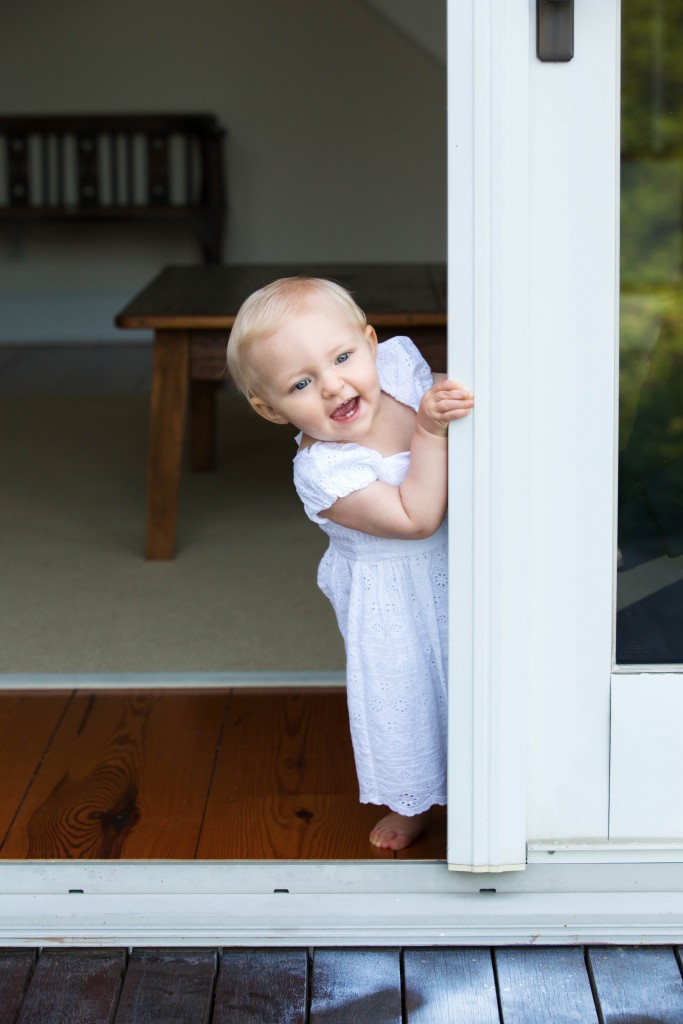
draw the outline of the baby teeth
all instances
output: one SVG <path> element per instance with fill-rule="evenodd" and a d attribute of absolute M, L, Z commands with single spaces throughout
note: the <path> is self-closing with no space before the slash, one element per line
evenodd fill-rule
<path fill-rule="evenodd" d="M 342 414 L 344 418 L 348 418 L 352 416 L 355 410 L 355 399 L 349 399 L 344 402 L 339 406 L 335 412 L 335 416 L 339 417 Z M 345 407 L 349 407 L 347 412 L 343 412 Z"/>

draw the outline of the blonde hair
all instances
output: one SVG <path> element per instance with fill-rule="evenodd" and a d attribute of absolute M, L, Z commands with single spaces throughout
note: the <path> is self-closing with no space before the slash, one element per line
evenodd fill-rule
<path fill-rule="evenodd" d="M 227 360 L 230 376 L 239 390 L 249 399 L 256 395 L 256 382 L 249 359 L 249 349 L 255 342 L 268 338 L 287 320 L 315 299 L 321 299 L 335 305 L 350 323 L 364 331 L 367 324 L 366 316 L 346 289 L 331 280 L 301 276 L 278 279 L 251 294 L 240 307 L 232 328 L 227 349 Z"/>

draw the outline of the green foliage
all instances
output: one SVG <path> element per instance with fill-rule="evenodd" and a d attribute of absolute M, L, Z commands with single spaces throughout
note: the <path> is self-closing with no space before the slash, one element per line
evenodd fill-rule
<path fill-rule="evenodd" d="M 683 6 L 682 0 L 622 0 L 622 36 L 621 311 L 620 344 L 620 449 L 628 446 L 635 423 L 642 421 L 645 409 L 655 409 L 669 419 L 656 433 L 662 459 L 682 458 L 680 374 L 683 357 L 683 300 L 681 293 L 683 271 Z M 652 432 L 648 433 L 647 459 L 653 459 Z"/>
<path fill-rule="evenodd" d="M 679 0 L 622 0 L 622 152 L 627 156 L 680 152 L 683 144 L 683 3 Z"/>

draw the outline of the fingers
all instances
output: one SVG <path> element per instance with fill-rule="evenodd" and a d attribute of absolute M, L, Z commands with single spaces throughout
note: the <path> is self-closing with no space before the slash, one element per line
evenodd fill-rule
<path fill-rule="evenodd" d="M 472 393 L 457 382 L 448 382 L 452 387 L 444 387 L 440 385 L 431 390 L 428 401 L 430 412 L 440 418 L 444 417 L 448 419 L 457 418 L 467 415 L 474 406 L 474 397 Z"/>
<path fill-rule="evenodd" d="M 472 407 L 471 403 L 470 405 L 465 407 L 459 406 L 437 412 L 435 418 L 441 422 L 448 422 L 466 417 L 470 414 Z"/>
<path fill-rule="evenodd" d="M 445 436 L 445 429 L 448 423 L 469 415 L 474 405 L 474 395 L 461 381 L 444 379 L 439 381 L 432 388 L 427 391 L 423 397 L 418 418 L 424 428 L 431 433 Z"/>
<path fill-rule="evenodd" d="M 466 387 L 462 382 L 455 380 L 450 380 L 446 379 L 433 386 L 431 393 L 436 396 L 441 396 L 461 399 L 464 400 L 468 399 L 473 401 L 474 396 L 471 390 Z"/>

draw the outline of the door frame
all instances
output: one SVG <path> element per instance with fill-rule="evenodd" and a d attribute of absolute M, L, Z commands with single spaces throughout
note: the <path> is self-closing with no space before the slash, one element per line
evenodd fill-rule
<path fill-rule="evenodd" d="M 449 375 L 464 379 L 476 391 L 474 415 L 451 428 L 449 449 L 450 597 L 449 779 L 448 860 L 451 870 L 476 872 L 520 870 L 525 866 L 526 818 L 526 739 L 529 624 L 526 595 L 518 589 L 529 555 L 527 465 L 518 456 L 528 445 L 528 419 L 509 383 L 527 359 L 529 331 L 529 168 L 530 6 L 528 0 L 480 3 L 451 1 L 448 7 L 449 75 Z"/>
<path fill-rule="evenodd" d="M 527 575 L 529 630 L 529 768 L 527 835 L 530 843 L 607 841 L 609 806 L 609 737 L 614 609 L 618 310 L 618 227 L 620 38 L 618 0 L 575 5 L 575 58 L 564 64 L 530 63 L 530 281 L 528 366 L 524 377 L 529 396 L 528 448 L 529 504 L 533 526 Z"/>
<path fill-rule="evenodd" d="M 615 195 L 618 61 L 617 0 L 577 5 L 576 57 L 568 65 L 541 65 L 534 60 L 534 0 L 448 0 L 450 48 L 450 368 L 476 388 L 477 412 L 453 434 L 451 449 L 451 639 L 452 659 L 451 819 L 462 825 L 449 840 L 450 874 L 443 864 L 80 862 L 0 863 L 0 886 L 4 910 L 0 944 L 258 945 L 421 944 L 524 942 L 677 941 L 683 929 L 683 863 L 600 864 L 589 842 L 583 849 L 590 862 L 561 863 L 554 850 L 534 848 L 526 871 L 501 870 L 523 865 L 526 836 L 538 842 L 605 835 L 608 798 L 608 726 L 612 635 L 616 296 L 616 213 L 604 196 Z M 591 110 L 588 129 L 579 114 Z"/>

